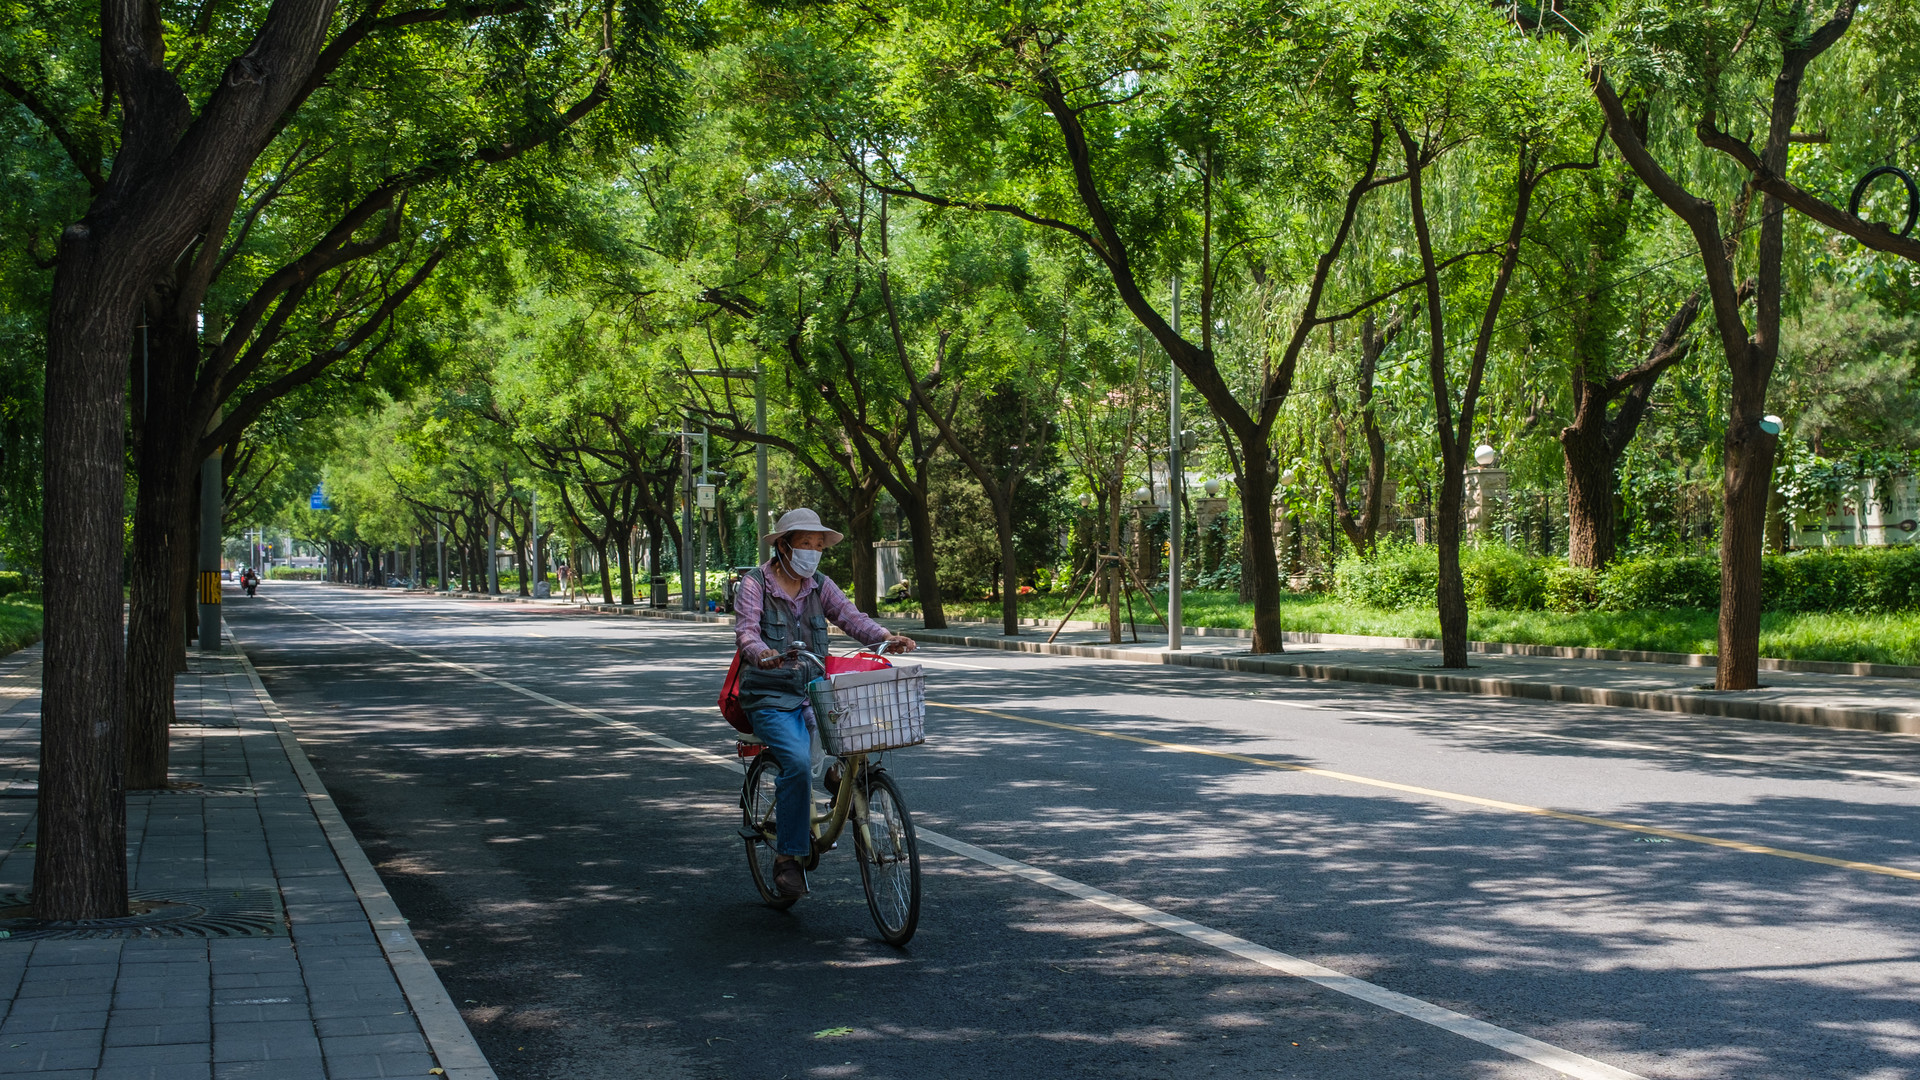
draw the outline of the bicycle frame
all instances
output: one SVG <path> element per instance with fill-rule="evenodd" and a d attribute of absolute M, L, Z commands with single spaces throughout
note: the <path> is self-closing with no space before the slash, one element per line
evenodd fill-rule
<path fill-rule="evenodd" d="M 812 855 L 816 858 L 835 846 L 850 819 L 857 809 L 859 828 L 867 829 L 867 798 L 864 790 L 856 781 L 871 767 L 866 753 L 842 757 L 842 774 L 831 808 L 825 813 L 812 813 L 811 818 Z M 768 824 L 759 829 L 762 839 L 771 846 L 776 840 L 775 830 Z M 861 840 L 871 846 L 871 835 L 862 835 Z"/>

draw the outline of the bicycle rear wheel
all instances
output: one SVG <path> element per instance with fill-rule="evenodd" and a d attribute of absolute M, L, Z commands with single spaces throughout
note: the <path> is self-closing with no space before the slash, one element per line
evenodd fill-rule
<path fill-rule="evenodd" d="M 748 766 L 742 790 L 743 836 L 749 868 L 756 889 L 764 902 L 777 909 L 791 908 L 798 898 L 781 895 L 774 883 L 774 866 L 776 854 L 771 844 L 765 841 L 764 834 L 771 829 L 775 818 L 774 789 L 779 770 L 771 754 L 763 751 Z"/>
<path fill-rule="evenodd" d="M 866 795 L 866 813 L 853 832 L 868 907 L 884 941 L 893 946 L 904 946 L 916 932 L 921 898 L 921 883 L 917 841 L 907 808 L 892 778 L 882 770 L 870 769 L 860 779 Z"/>

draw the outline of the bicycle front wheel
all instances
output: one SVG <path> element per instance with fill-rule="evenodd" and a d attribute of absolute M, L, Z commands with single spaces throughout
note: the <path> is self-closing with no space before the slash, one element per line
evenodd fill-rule
<path fill-rule="evenodd" d="M 754 884 L 763 901 L 776 909 L 791 908 L 798 898 L 781 895 L 774 883 L 775 849 L 763 836 L 772 830 L 775 819 L 774 791 L 779 769 L 771 754 L 763 751 L 748 766 L 742 791 L 743 836 L 750 873 Z"/>
<path fill-rule="evenodd" d="M 883 770 L 867 770 L 861 779 L 867 810 L 853 832 L 867 903 L 883 940 L 894 946 L 904 946 L 916 932 L 921 898 L 921 880 L 916 836 L 905 804 L 894 781 Z"/>

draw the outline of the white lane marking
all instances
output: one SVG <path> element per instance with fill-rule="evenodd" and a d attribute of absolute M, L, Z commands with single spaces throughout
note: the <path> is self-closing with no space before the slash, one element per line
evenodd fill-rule
<path fill-rule="evenodd" d="M 1920 776 L 1817 764 L 1754 756 L 1657 745 L 1591 736 L 1580 736 L 1524 730 L 1492 724 L 1412 715 L 1374 710 L 1348 708 L 1344 710 L 1348 715 L 1374 717 L 1400 722 L 1442 724 L 1454 729 L 1477 731 L 1526 738 L 1579 743 L 1665 755 L 1682 754 L 1694 757 L 1825 773 L 1910 784 L 1920 784 Z M 1328 706 L 1328 711 L 1334 711 L 1337 707 Z"/>
<path fill-rule="evenodd" d="M 1136 920 L 1178 934 L 1255 963 L 1378 1006 L 1582 1080 L 1645 1080 L 1636 1074 L 1413 997 L 1398 993 L 1343 973 L 1078 882 L 945 835 L 922 829 L 916 835 L 948 850 Z"/>
<path fill-rule="evenodd" d="M 1556 1046 L 1255 943 L 930 830 L 919 829 L 916 834 L 940 848 L 1107 909 L 1115 913 L 1177 934 L 1278 972 L 1307 980 L 1330 990 L 1369 1003 L 1581 1080 L 1647 1080 L 1641 1076 Z M 596 711 L 565 702 L 466 664 L 446 660 L 296 607 L 295 611 L 428 661 L 467 674 L 529 698 L 635 736 L 682 755 L 740 773 L 745 769 L 738 760 L 696 747 Z"/>

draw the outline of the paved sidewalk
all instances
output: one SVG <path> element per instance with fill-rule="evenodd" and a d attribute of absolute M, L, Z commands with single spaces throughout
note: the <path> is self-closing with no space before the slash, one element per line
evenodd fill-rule
<path fill-rule="evenodd" d="M 1512 652 L 1474 651 L 1467 670 L 1441 669 L 1438 649 L 1335 635 L 1289 635 L 1285 654 L 1252 655 L 1247 638 L 1232 631 L 1201 631 L 1184 637 L 1181 651 L 1168 650 L 1166 634 L 1147 614 L 1135 645 L 1132 631 L 1123 628 L 1123 645 L 1110 645 L 1107 631 L 1083 622 L 1070 624 L 1050 646 L 1051 626 L 1023 626 L 1019 637 L 1004 637 L 998 623 L 951 623 L 945 630 L 925 631 L 917 620 L 884 618 L 879 621 L 930 643 L 1150 663 L 1548 701 L 1559 701 L 1828 727 L 1920 734 L 1920 678 L 1902 677 L 1913 669 L 1859 667 L 1888 674 L 1843 674 L 1832 671 L 1847 665 L 1785 663 L 1761 672 L 1762 690 L 1723 693 L 1712 689 L 1713 671 L 1704 658 L 1669 654 L 1607 654 L 1600 650 L 1512 648 Z M 553 609 L 731 623 L 730 616 L 475 594 L 455 594 L 472 599 L 537 605 Z M 1529 651 L 1576 655 L 1531 655 Z"/>
<path fill-rule="evenodd" d="M 129 866 L 136 903 L 149 914 L 92 927 L 87 937 L 53 935 L 16 921 L 0 947 L 0 1076 L 100 1080 L 322 1080 L 441 1075 L 468 1080 L 493 1080 L 493 1074 L 294 739 L 241 655 L 195 655 L 176 685 L 178 719 L 172 731 L 172 790 L 128 794 Z M 38 646 L 0 660 L 0 895 L 0 921 L 24 899 L 32 881 L 40 660 Z"/>

